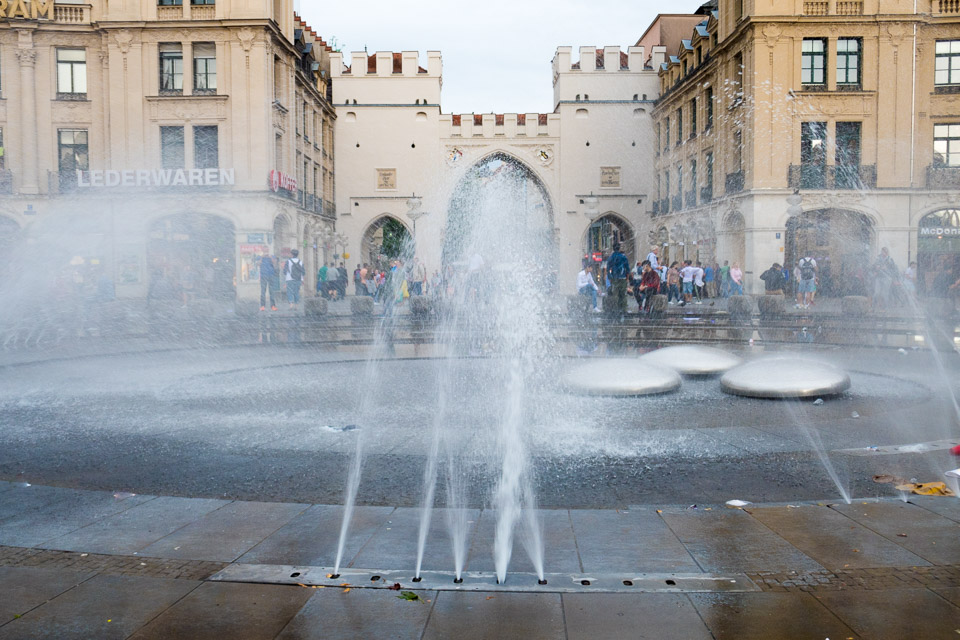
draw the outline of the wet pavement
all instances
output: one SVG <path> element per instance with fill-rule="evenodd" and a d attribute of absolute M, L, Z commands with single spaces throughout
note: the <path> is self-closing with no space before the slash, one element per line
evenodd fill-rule
<path fill-rule="evenodd" d="M 497 587 L 491 569 L 493 511 L 472 511 L 468 514 L 470 555 L 463 585 L 454 584 L 448 542 L 439 527 L 427 539 L 431 570 L 420 584 L 413 581 L 419 511 L 405 508 L 358 507 L 340 578 L 329 578 L 343 508 L 329 505 L 223 501 L 98 492 L 0 482 L 0 638 L 454 638 L 859 638 L 868 639 L 953 638 L 960 628 L 960 500 L 950 498 L 856 501 L 851 504 L 750 505 L 745 509 L 659 505 L 616 510 L 545 509 L 536 513 L 544 528 L 547 585 L 537 585 L 519 541 L 504 585 Z M 417 598 L 410 601 L 388 587 L 395 581 Z"/>

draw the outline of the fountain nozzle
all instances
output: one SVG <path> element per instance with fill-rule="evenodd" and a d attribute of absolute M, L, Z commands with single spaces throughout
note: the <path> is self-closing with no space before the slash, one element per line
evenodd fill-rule
<path fill-rule="evenodd" d="M 539 585 L 547 585 L 547 583 L 548 583 L 546 579 L 539 579 L 537 583 Z"/>

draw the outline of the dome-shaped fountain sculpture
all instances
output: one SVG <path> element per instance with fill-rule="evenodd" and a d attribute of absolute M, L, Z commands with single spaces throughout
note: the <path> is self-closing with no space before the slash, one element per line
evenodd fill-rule
<path fill-rule="evenodd" d="M 590 395 L 625 396 L 637 396 L 664 393 L 678 389 L 681 384 L 680 375 L 673 369 L 643 362 L 639 359 L 623 358 L 603 358 L 591 360 L 573 367 L 564 374 L 563 381 L 566 387 L 575 392 Z"/>
<path fill-rule="evenodd" d="M 742 363 L 742 359 L 730 353 L 717 348 L 700 345 L 680 345 L 662 348 L 652 351 L 642 356 L 641 361 L 652 365 L 670 368 L 675 370 L 682 375 L 693 376 L 708 376 L 722 373 Z"/>
<path fill-rule="evenodd" d="M 759 398 L 803 398 L 839 395 L 850 387 L 850 377 L 846 372 L 828 363 L 808 358 L 779 356 L 759 359 L 745 363 L 726 372 L 721 378 L 721 386 L 725 392 L 735 395 Z"/>

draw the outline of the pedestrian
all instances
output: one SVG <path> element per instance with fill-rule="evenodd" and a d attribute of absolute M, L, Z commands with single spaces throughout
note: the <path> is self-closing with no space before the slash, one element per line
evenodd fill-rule
<path fill-rule="evenodd" d="M 300 290 L 302 283 L 304 272 L 304 268 L 303 264 L 299 258 L 297 249 L 291 250 L 291 257 L 286 262 L 284 268 L 285 283 L 287 288 L 287 297 L 290 309 L 293 309 L 300 301 Z"/>
<path fill-rule="evenodd" d="M 327 263 L 323 263 L 319 270 L 318 268 L 316 289 L 318 293 L 320 293 L 323 298 L 329 298 L 329 294 L 326 283 L 328 271 Z"/>
<path fill-rule="evenodd" d="M 337 286 L 339 298 L 345 298 L 347 292 L 348 278 L 348 273 L 342 260 L 337 270 L 338 275 L 337 280 Z"/>
<path fill-rule="evenodd" d="M 579 295 L 589 297 L 592 311 L 600 313 L 601 309 L 598 305 L 598 287 L 592 273 L 593 269 L 591 263 L 585 263 L 582 270 L 577 274 L 577 288 Z"/>
<path fill-rule="evenodd" d="M 362 281 L 362 277 L 361 272 L 362 268 L 360 263 L 357 263 L 356 268 L 353 273 L 353 277 L 355 289 L 355 296 L 361 296 Z"/>
<path fill-rule="evenodd" d="M 621 317 L 625 316 L 627 309 L 627 302 L 626 298 L 627 280 L 629 273 L 629 262 L 627 258 L 620 250 L 621 246 L 618 241 L 613 244 L 613 251 L 607 260 L 607 266 L 608 276 L 610 280 L 612 294 L 614 295 L 616 307 Z"/>
<path fill-rule="evenodd" d="M 730 278 L 729 274 L 730 270 L 729 261 L 725 260 L 722 267 L 718 270 L 720 282 L 720 295 L 724 298 L 730 297 Z"/>
<path fill-rule="evenodd" d="M 902 277 L 903 286 L 908 296 L 912 298 L 916 295 L 917 287 L 917 262 L 911 261 L 908 266 L 903 272 Z"/>
<path fill-rule="evenodd" d="M 680 301 L 679 282 L 680 284 L 680 274 L 678 268 L 678 262 L 674 261 L 670 266 L 666 273 L 668 304 L 675 304 Z"/>
<path fill-rule="evenodd" d="M 696 264 L 694 276 L 694 289 L 697 300 L 695 304 L 702 304 L 704 289 L 704 279 L 705 273 L 702 267 L 702 263 L 698 261 Z"/>
<path fill-rule="evenodd" d="M 427 273 L 425 265 L 421 262 L 419 258 L 414 258 L 412 273 L 412 281 L 410 284 L 410 295 L 424 295 L 424 286 L 427 281 Z"/>
<path fill-rule="evenodd" d="M 649 313 L 652 297 L 658 293 L 660 282 L 659 273 L 653 269 L 649 261 L 641 262 L 642 276 L 634 285 L 634 292 L 638 305 L 640 313 Z"/>
<path fill-rule="evenodd" d="M 274 279 L 276 268 L 272 258 L 269 254 L 265 254 L 261 257 L 259 270 L 260 282 L 260 311 L 265 311 L 267 295 L 269 292 L 269 299 L 271 310 L 275 311 L 277 310 L 275 298 L 276 292 L 274 285 Z"/>
<path fill-rule="evenodd" d="M 815 259 L 809 256 L 805 256 L 798 262 L 796 271 L 797 277 L 797 296 L 795 308 L 807 308 L 812 304 L 816 288 L 817 263 Z"/>
<path fill-rule="evenodd" d="M 731 283 L 730 287 L 731 295 L 743 295 L 743 286 L 742 279 L 743 275 L 738 263 L 736 261 L 730 269 L 730 279 Z"/>
<path fill-rule="evenodd" d="M 650 264 L 651 268 L 656 271 L 659 271 L 660 266 L 659 261 L 659 247 L 654 244 L 651 249 L 646 258 L 646 259 Z"/>
<path fill-rule="evenodd" d="M 765 283 L 765 295 L 783 295 L 784 278 L 781 265 L 778 263 L 773 263 L 771 267 L 762 273 L 760 277 Z"/>
<path fill-rule="evenodd" d="M 716 297 L 715 284 L 715 275 L 716 273 L 714 267 L 708 263 L 704 268 L 704 276 L 703 278 L 704 282 L 705 296 L 708 298 L 712 298 Z"/>
<path fill-rule="evenodd" d="M 680 270 L 680 276 L 682 280 L 682 300 L 679 306 L 684 306 L 692 301 L 693 294 L 694 280 L 696 272 L 696 268 L 692 264 L 692 260 L 684 260 L 683 266 Z"/>
<path fill-rule="evenodd" d="M 873 298 L 873 306 L 886 308 L 891 304 L 894 285 L 899 278 L 899 271 L 890 255 L 887 247 L 883 247 L 878 257 L 873 266 L 874 283 Z"/>

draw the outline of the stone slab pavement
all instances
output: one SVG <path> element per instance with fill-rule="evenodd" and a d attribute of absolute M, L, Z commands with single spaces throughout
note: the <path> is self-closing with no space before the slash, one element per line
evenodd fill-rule
<path fill-rule="evenodd" d="M 2 483 L 0 495 L 0 638 L 163 638 L 325 638 L 610 638 L 705 639 L 798 638 L 916 639 L 960 637 L 960 525 L 955 498 L 925 498 L 908 501 L 856 501 L 852 504 L 751 505 L 745 511 L 700 504 L 697 509 L 666 505 L 615 510 L 543 510 L 537 513 L 545 542 L 544 569 L 552 580 L 546 588 L 508 591 L 490 582 L 471 590 L 403 584 L 417 599 L 408 600 L 393 590 L 362 584 L 289 584 L 211 580 L 211 576 L 234 563 L 257 567 L 330 567 L 335 557 L 343 507 L 130 495 Z M 419 514 L 416 510 L 358 506 L 341 565 L 356 570 L 408 572 L 413 577 Z M 468 571 L 490 572 L 495 511 L 469 511 L 466 561 Z M 442 509 L 432 519 L 423 565 L 435 571 L 452 571 L 452 557 Z M 602 592 L 580 583 L 597 576 L 703 576 L 692 588 L 649 587 L 658 581 L 639 581 Z M 533 566 L 518 540 L 507 581 L 530 579 Z M 736 575 L 749 588 L 733 591 L 702 586 L 721 575 Z"/>

